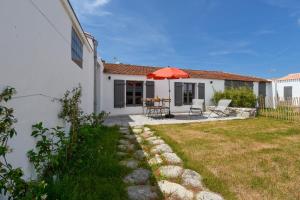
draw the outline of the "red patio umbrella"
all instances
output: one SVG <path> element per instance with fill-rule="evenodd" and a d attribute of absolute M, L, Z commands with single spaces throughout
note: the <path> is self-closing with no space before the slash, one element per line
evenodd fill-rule
<path fill-rule="evenodd" d="M 155 71 L 147 75 L 148 80 L 149 79 L 160 80 L 168 79 L 169 93 L 169 99 L 171 99 L 170 96 L 170 79 L 171 79 L 190 78 L 189 74 L 185 72 L 182 70 L 176 68 L 166 67 L 168 68 L 163 68 Z M 170 106 L 170 100 L 169 103 L 169 111 L 168 115 L 165 116 L 168 118 L 174 117 L 171 115 Z"/>

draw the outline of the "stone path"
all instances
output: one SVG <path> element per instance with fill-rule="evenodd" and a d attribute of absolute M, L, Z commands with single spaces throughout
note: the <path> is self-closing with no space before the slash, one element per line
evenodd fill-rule
<path fill-rule="evenodd" d="M 202 182 L 202 176 L 193 170 L 183 168 L 183 161 L 173 152 L 172 148 L 153 132 L 149 128 L 141 126 L 134 126 L 131 133 L 127 127 L 121 127 L 120 130 L 123 134 L 118 146 L 120 159 L 120 164 L 132 170 L 123 180 L 128 185 L 127 189 L 129 200 L 154 200 L 158 199 L 177 200 L 223 200 L 223 198 L 218 194 L 211 192 L 205 188 Z M 144 166 L 146 162 L 148 166 Z"/>

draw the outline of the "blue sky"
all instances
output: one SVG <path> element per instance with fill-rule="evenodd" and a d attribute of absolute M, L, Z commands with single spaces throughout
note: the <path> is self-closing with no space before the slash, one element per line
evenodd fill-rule
<path fill-rule="evenodd" d="M 174 66 L 184 68 L 222 71 L 270 78 L 282 76 L 289 73 L 300 72 L 300 0 L 169 0 L 70 0 L 80 20 L 85 31 L 92 33 L 98 40 L 100 44 L 99 49 L 101 57 L 108 62 L 119 61 L 123 63 L 157 66 Z"/>

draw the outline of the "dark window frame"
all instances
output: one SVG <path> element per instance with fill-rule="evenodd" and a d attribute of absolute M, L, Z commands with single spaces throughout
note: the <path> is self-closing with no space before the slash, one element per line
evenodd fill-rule
<path fill-rule="evenodd" d="M 126 81 L 126 99 L 126 106 L 129 107 L 138 107 L 143 105 L 142 101 L 144 93 L 144 82 L 142 81 L 133 81 L 130 80 Z M 128 95 L 128 92 L 131 92 L 127 90 L 129 89 L 129 83 L 133 84 L 132 87 L 132 95 Z M 138 89 L 141 89 L 141 94 L 139 95 L 137 95 Z M 135 101 L 139 98 L 139 103 Z M 132 101 L 132 103 L 129 103 L 130 98 Z M 137 86 L 137 84 L 140 84 L 140 86 Z"/>
<path fill-rule="evenodd" d="M 75 29 L 72 26 L 71 37 L 71 57 L 72 61 L 76 63 L 80 68 L 83 68 L 83 44 Z"/>
<path fill-rule="evenodd" d="M 195 97 L 195 83 L 183 83 L 183 105 L 192 105 L 192 101 Z M 190 91 L 190 84 L 192 88 Z M 186 99 L 185 97 L 186 95 Z"/>

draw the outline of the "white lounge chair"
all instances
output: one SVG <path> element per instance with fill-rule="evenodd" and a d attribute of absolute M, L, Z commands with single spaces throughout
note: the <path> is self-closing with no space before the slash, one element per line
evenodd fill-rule
<path fill-rule="evenodd" d="M 192 102 L 192 106 L 190 108 L 189 115 L 190 115 L 195 112 L 201 113 L 200 114 L 202 117 L 203 113 L 203 109 L 204 103 L 204 99 L 193 99 Z"/>
<path fill-rule="evenodd" d="M 226 112 L 232 100 L 230 99 L 223 99 L 219 100 L 217 107 L 216 107 L 212 109 L 210 109 L 210 113 L 211 112 L 209 116 L 210 117 L 212 113 L 216 113 L 215 114 L 222 117 L 223 116 L 228 116 L 228 114 Z"/>

